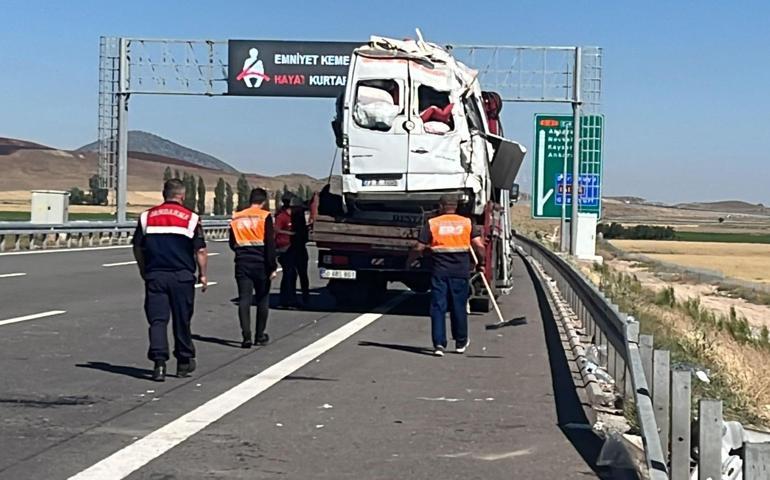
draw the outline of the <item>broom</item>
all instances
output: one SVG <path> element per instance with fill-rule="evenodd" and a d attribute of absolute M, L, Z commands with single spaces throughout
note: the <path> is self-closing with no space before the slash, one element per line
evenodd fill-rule
<path fill-rule="evenodd" d="M 504 319 L 498 304 L 495 298 L 489 283 L 484 273 L 481 273 L 480 275 L 498 318 L 498 322 L 494 324 L 485 325 L 486 330 L 493 330 L 508 326 L 518 325 L 522 323 L 526 323 L 526 317 L 517 317 L 507 321 Z M 472 257 L 476 265 L 479 265 L 478 258 L 472 246 L 470 250 Z"/>

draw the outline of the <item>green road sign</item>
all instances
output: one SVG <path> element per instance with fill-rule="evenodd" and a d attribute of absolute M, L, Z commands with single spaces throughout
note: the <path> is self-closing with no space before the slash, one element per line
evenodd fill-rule
<path fill-rule="evenodd" d="M 573 116 L 567 115 L 535 114 L 535 154 L 533 163 L 532 202 L 532 216 L 537 219 L 546 218 L 562 218 L 562 204 L 566 203 L 565 216 L 570 219 L 572 210 Z M 601 202 L 602 146 L 604 118 L 600 115 L 581 116 L 579 180 L 579 212 L 594 213 L 601 218 Z"/>

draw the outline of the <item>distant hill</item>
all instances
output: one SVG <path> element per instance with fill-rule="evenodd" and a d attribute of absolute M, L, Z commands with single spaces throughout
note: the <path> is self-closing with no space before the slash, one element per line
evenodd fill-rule
<path fill-rule="evenodd" d="M 197 166 L 209 169 L 219 170 L 229 173 L 238 173 L 238 170 L 227 163 L 213 156 L 178 144 L 174 142 L 153 134 L 141 131 L 128 131 L 128 150 L 131 152 L 136 152 L 181 160 Z M 98 149 L 98 142 L 93 142 L 78 149 L 74 152 L 96 152 Z"/>
<path fill-rule="evenodd" d="M 685 209 L 723 212 L 741 214 L 747 214 L 770 215 L 770 208 L 760 204 L 752 204 L 747 202 L 736 200 L 726 200 L 728 201 L 704 202 L 681 203 L 674 207 Z"/>

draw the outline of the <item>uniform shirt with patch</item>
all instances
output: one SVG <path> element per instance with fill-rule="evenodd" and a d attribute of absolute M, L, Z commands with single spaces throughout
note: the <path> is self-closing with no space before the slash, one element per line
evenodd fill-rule
<path fill-rule="evenodd" d="M 158 228 L 162 233 L 145 232 L 141 219 L 135 231 L 132 243 L 143 250 L 146 276 L 156 272 L 181 272 L 188 273 L 194 276 L 197 266 L 195 256 L 197 251 L 206 247 L 205 236 L 199 220 L 193 228 L 191 236 L 185 235 L 176 227 Z M 190 215 L 194 213 L 174 202 L 166 202 L 162 205 L 150 210 L 167 215 Z M 169 213 L 161 210 L 164 206 L 168 206 Z"/>
<path fill-rule="evenodd" d="M 428 261 L 431 262 L 431 266 L 433 274 L 439 276 L 462 277 L 468 277 L 471 269 L 470 252 L 432 252 Z M 433 243 L 433 238 L 428 219 L 422 226 L 418 241 L 423 244 L 429 246 Z M 471 235 L 471 239 L 481 236 L 480 229 L 472 222 Z"/>

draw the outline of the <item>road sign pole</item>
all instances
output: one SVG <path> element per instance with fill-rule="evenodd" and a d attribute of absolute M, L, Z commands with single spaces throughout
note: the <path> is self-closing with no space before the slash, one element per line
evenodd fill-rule
<path fill-rule="evenodd" d="M 581 47 L 576 47 L 575 50 L 573 90 L 573 147 L 572 190 L 571 194 L 572 202 L 570 237 L 570 253 L 576 256 L 578 225 L 579 199 L 580 174 L 579 176 L 580 148 L 580 112 L 581 106 L 580 102 L 581 74 Z"/>
<path fill-rule="evenodd" d="M 116 221 L 123 224 L 127 219 L 126 213 L 127 199 L 127 136 L 128 82 L 128 57 L 127 46 L 128 40 L 125 38 L 121 38 L 119 52 L 119 74 L 118 97 L 118 110 L 117 114 L 118 130 L 118 158 L 116 174 L 116 199 L 117 214 Z"/>
<path fill-rule="evenodd" d="M 564 149 L 562 175 L 561 188 L 562 190 L 560 195 L 562 204 L 561 207 L 560 232 L 560 249 L 563 253 L 569 251 L 570 245 L 566 242 L 567 236 L 565 235 L 566 221 L 567 186 L 568 162 L 568 129 L 564 127 Z"/>

